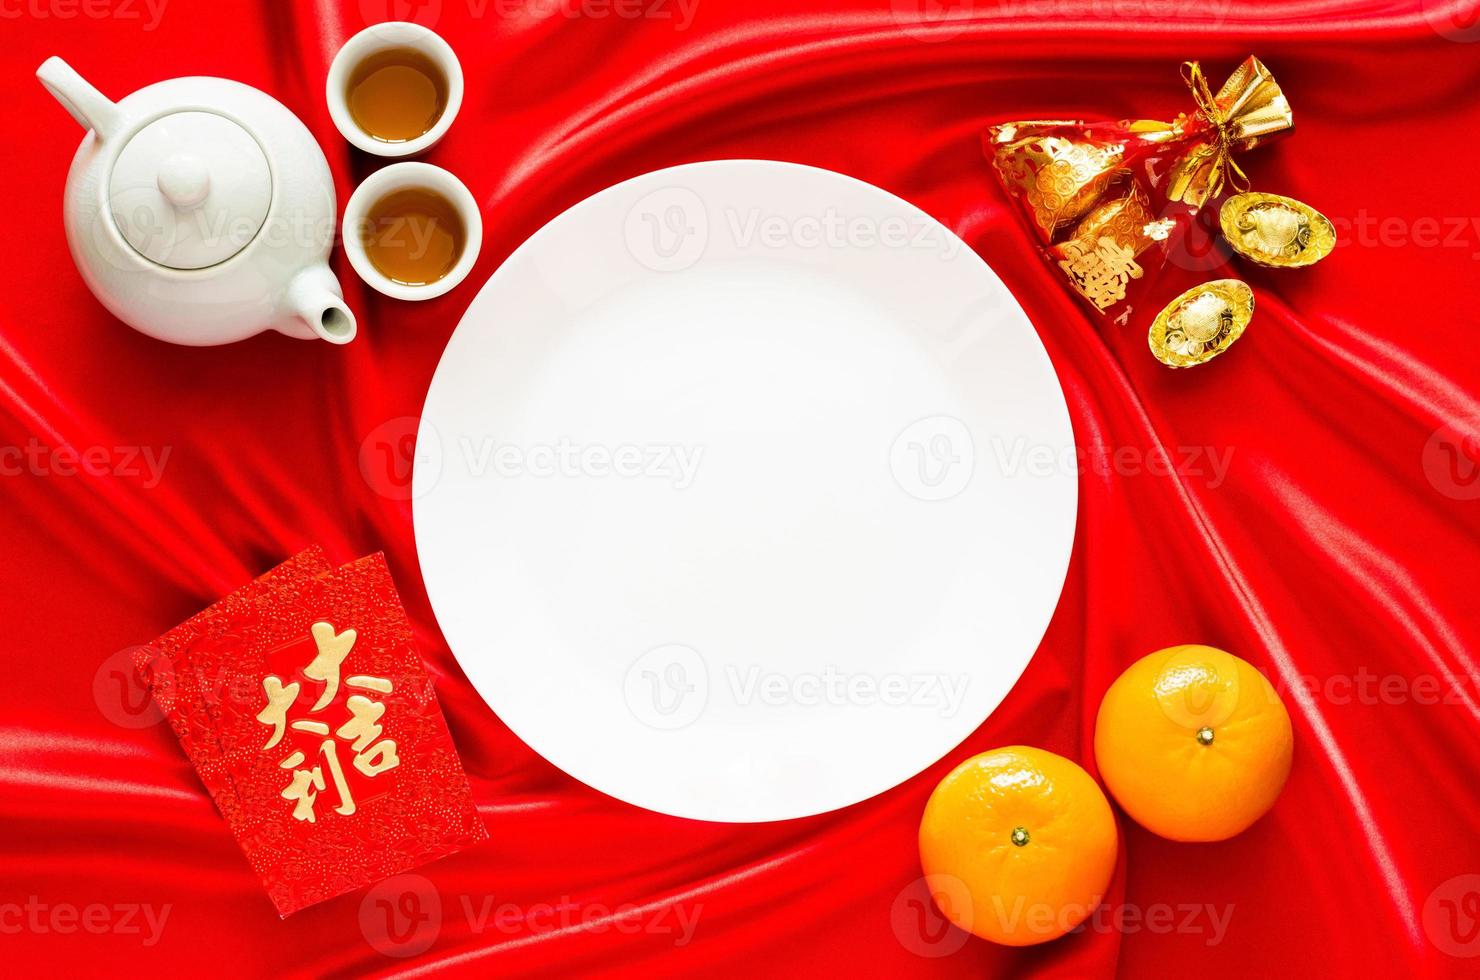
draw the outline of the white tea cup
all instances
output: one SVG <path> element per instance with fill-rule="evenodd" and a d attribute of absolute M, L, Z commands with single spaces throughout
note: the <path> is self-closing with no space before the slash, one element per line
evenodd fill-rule
<path fill-rule="evenodd" d="M 342 224 L 344 249 L 349 262 L 361 279 L 378 292 L 396 299 L 419 301 L 443 295 L 461 282 L 473 268 L 481 248 L 482 224 L 477 202 L 466 186 L 448 170 L 422 162 L 400 162 L 388 166 L 372 174 L 355 189 L 346 206 Z M 437 280 L 419 285 L 396 281 L 376 267 L 366 250 L 363 236 L 370 225 L 374 206 L 392 193 L 415 189 L 428 191 L 445 199 L 455 211 L 463 225 L 463 241 L 461 253 L 449 271 Z"/>
<path fill-rule="evenodd" d="M 428 150 L 444 136 L 457 114 L 463 98 L 464 84 L 461 66 L 451 46 L 433 31 L 416 23 L 393 21 L 370 26 L 350 38 L 341 48 L 331 63 L 326 84 L 326 99 L 331 116 L 339 132 L 353 145 L 370 154 L 394 158 L 412 156 Z M 415 138 L 399 141 L 380 139 L 365 130 L 355 119 L 349 104 L 349 88 L 357 69 L 369 59 L 381 53 L 407 48 L 425 57 L 442 76 L 446 86 L 445 104 L 435 123 L 425 132 Z"/>

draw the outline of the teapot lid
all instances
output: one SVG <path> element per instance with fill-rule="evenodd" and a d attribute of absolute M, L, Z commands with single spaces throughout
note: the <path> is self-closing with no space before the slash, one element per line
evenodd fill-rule
<path fill-rule="evenodd" d="M 215 112 L 191 110 L 166 115 L 138 130 L 121 150 L 109 180 L 109 210 L 121 234 L 135 250 L 151 261 L 170 268 L 184 270 L 205 268 L 229 259 L 254 239 L 266 219 L 272 199 L 272 176 L 268 161 L 256 139 L 239 124 Z"/>

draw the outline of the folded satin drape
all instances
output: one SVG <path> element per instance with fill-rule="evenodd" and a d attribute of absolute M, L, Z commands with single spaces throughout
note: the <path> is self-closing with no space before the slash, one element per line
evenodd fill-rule
<path fill-rule="evenodd" d="M 1480 266 L 1480 189 L 1474 179 L 1480 104 L 1480 10 L 1474 0 L 1310 2 L 810 0 L 456 0 L 329 2 L 122 0 L 96 7 L 39 2 L 0 6 L 8 94 L 0 103 L 8 198 L 0 340 L 0 585 L 8 679 L 0 723 L 0 950 L 21 971 L 337 975 L 442 969 L 474 975 L 1097 977 L 1471 976 L 1479 940 L 1480 859 L 1474 570 L 1480 565 L 1479 320 L 1472 295 Z M 441 349 L 480 283 L 521 240 L 565 207 L 606 185 L 657 167 L 718 157 L 776 158 L 840 170 L 902 195 L 950 225 L 999 272 L 1035 322 L 1063 382 L 1082 455 L 1080 522 L 1070 575 L 1054 622 L 1018 688 L 983 727 L 931 771 L 875 799 L 831 815 L 767 826 L 703 825 L 637 811 L 573 782 L 517 741 L 471 690 L 441 638 L 420 585 L 407 497 L 410 433 Z M 335 48 L 368 21 L 399 17 L 430 23 L 460 51 L 469 87 L 460 118 L 429 159 L 458 173 L 483 204 L 486 241 L 471 281 L 444 298 L 413 306 L 371 294 L 334 255 L 361 333 L 347 349 L 267 335 L 216 350 L 170 347 L 129 331 L 95 303 L 70 263 L 59 217 L 64 174 L 82 132 L 29 76 L 46 55 L 61 54 L 110 97 L 174 75 L 221 74 L 265 89 L 298 113 L 327 149 L 342 201 L 373 163 L 350 152 L 327 118 L 321 84 Z M 342 897 L 280 923 L 165 725 L 150 725 L 117 674 L 120 655 L 312 541 L 340 560 L 385 548 L 493 838 L 384 891 Z M 1297 735 L 1294 775 L 1274 812 L 1239 839 L 1209 847 L 1168 844 L 1122 819 L 1123 854 L 1106 910 L 1082 933 L 1038 949 L 1008 950 L 940 930 L 925 910 L 913 835 L 925 796 L 949 766 L 994 744 L 1037 744 L 1093 766 L 1090 738 L 1100 694 L 1132 659 L 1167 644 L 1196 641 L 1226 647 L 1259 665 L 1286 697 Z M 978 134 L 988 122 L 1039 117 L 1167 118 L 1190 107 L 1176 64 L 1195 57 L 1217 78 L 1251 52 L 1271 66 L 1295 107 L 1296 135 L 1242 159 L 1255 187 L 1304 199 L 1335 220 L 1342 242 L 1331 259 L 1304 273 L 1261 270 L 1201 249 L 1182 252 L 1159 288 L 1169 296 L 1202 278 L 1236 274 L 1259 293 L 1254 325 L 1230 353 L 1202 369 L 1172 373 L 1149 357 L 1143 325 L 1116 328 L 1087 313 L 1043 264 L 981 159 Z"/>

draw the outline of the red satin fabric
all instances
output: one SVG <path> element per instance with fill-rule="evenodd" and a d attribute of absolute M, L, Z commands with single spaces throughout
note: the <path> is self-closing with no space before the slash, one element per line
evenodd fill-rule
<path fill-rule="evenodd" d="M 479 975 L 806 976 L 1473 976 L 1477 903 L 1457 875 L 1480 872 L 1475 570 L 1480 561 L 1477 317 L 1480 187 L 1473 179 L 1480 119 L 1480 12 L 1474 0 L 954 4 L 945 8 L 912 0 L 702 0 L 694 7 L 584 3 L 302 3 L 172 0 L 154 25 L 144 0 L 96 8 L 32 0 L 3 4 L 6 310 L 0 328 L 0 444 L 36 452 L 0 479 L 0 578 L 9 665 L 0 733 L 0 927 L 8 970 L 335 975 L 441 970 Z M 510 734 L 468 685 L 439 635 L 419 580 L 403 467 L 385 467 L 380 446 L 400 453 L 446 339 L 482 281 L 523 238 L 568 205 L 611 183 L 662 166 L 723 156 L 777 158 L 839 170 L 903 195 L 953 227 L 998 270 L 1035 322 L 1061 377 L 1084 458 L 1078 539 L 1060 609 L 1033 663 L 995 716 L 938 766 L 881 797 L 827 816 L 764 826 L 707 825 L 654 815 L 606 798 L 556 771 Z M 484 203 L 485 243 L 472 280 L 442 299 L 413 306 L 371 294 L 334 255 L 361 328 L 348 349 L 268 335 L 216 350 L 171 347 L 130 331 L 97 305 L 70 264 L 59 215 L 64 173 L 82 133 L 29 75 L 47 54 L 60 54 L 112 97 L 169 76 L 219 73 L 265 89 L 300 114 L 327 150 L 342 202 L 374 162 L 353 153 L 331 126 L 321 88 L 332 52 L 367 21 L 391 15 L 430 21 L 461 53 L 469 88 L 460 119 L 428 159 L 456 171 Z M 429 949 L 405 958 L 379 952 L 357 893 L 279 921 L 165 724 L 136 728 L 107 672 L 111 654 L 149 638 L 313 541 L 341 560 L 385 548 L 493 839 L 420 871 L 443 907 Z M 1274 812 L 1239 839 L 1207 847 L 1166 843 L 1121 818 L 1124 847 L 1109 902 L 1134 918 L 1023 951 L 919 931 L 915 826 L 934 781 L 968 754 L 1005 743 L 1037 744 L 1092 766 L 1092 726 L 1101 692 L 1138 655 L 1189 640 L 1219 645 L 1253 660 L 1283 691 L 1297 732 L 1295 771 Z M 1040 117 L 1167 118 L 1190 107 L 1176 63 L 1199 57 L 1215 82 L 1251 51 L 1269 64 L 1295 106 L 1297 134 L 1243 158 L 1256 187 L 1305 199 L 1336 220 L 1345 244 L 1319 268 L 1285 274 L 1185 256 L 1160 288 L 1167 294 L 1215 274 L 1239 275 L 1259 293 L 1254 326 L 1224 358 L 1190 372 L 1170 372 L 1148 356 L 1143 326 L 1119 329 L 1090 315 L 1043 264 L 989 174 L 977 140 L 987 122 Z M 51 917 L 58 906 L 170 906 L 157 940 L 124 930 L 114 910 L 102 935 Z M 169 454 L 159 480 L 126 446 Z M 64 448 L 104 448 L 75 476 Z M 7 902 L 45 907 L 18 931 Z"/>

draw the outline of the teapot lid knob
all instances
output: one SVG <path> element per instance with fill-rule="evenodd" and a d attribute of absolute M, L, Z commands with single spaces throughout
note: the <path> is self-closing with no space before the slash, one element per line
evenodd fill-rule
<path fill-rule="evenodd" d="M 177 208 L 188 209 L 197 207 L 205 200 L 210 188 L 210 174 L 204 161 L 193 153 L 183 152 L 171 155 L 163 163 L 157 177 L 157 186 L 166 199 Z"/>

